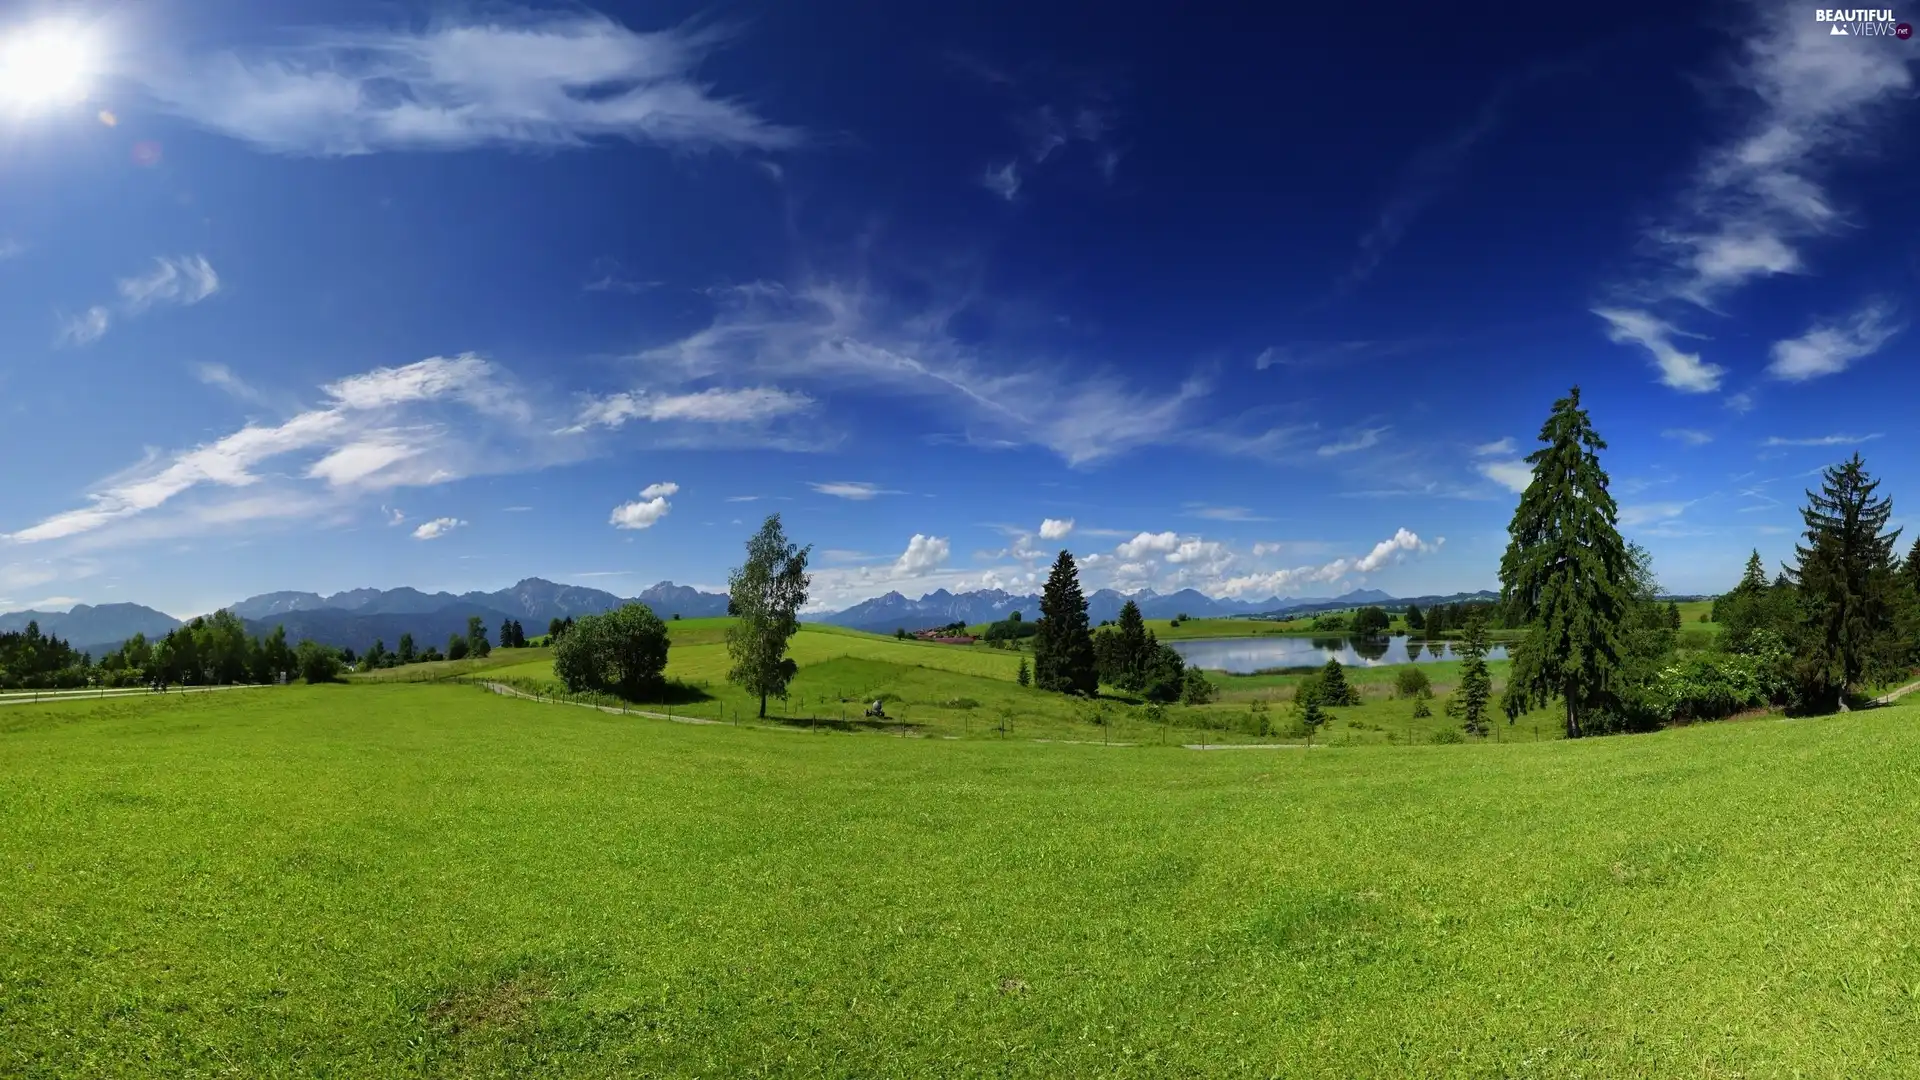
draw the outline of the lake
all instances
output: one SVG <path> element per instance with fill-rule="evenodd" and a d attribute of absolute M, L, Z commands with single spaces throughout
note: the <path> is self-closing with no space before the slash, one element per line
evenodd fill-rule
<path fill-rule="evenodd" d="M 1344 665 L 1364 667 L 1458 659 L 1448 642 L 1429 642 L 1401 636 L 1374 638 L 1352 638 L 1341 636 L 1291 636 L 1274 635 L 1250 638 L 1191 639 L 1166 642 L 1192 664 L 1200 668 L 1244 675 L 1266 669 L 1322 665 L 1329 659 L 1338 659 Z M 1492 645 L 1486 658 L 1503 659 L 1508 656 L 1505 645 Z"/>

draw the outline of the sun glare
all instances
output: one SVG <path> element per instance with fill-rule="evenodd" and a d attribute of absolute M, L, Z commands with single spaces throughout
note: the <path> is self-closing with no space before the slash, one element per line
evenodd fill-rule
<path fill-rule="evenodd" d="M 51 21 L 31 25 L 0 35 L 0 102 L 21 109 L 76 102 L 84 98 L 96 63 L 96 51 L 87 29 L 71 22 Z"/>

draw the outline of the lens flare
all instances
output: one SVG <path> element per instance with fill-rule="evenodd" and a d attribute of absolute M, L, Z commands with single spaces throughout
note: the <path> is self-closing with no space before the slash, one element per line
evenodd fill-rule
<path fill-rule="evenodd" d="M 83 26 L 67 21 L 47 21 L 26 26 L 0 35 L 0 104 L 26 110 L 83 100 L 98 63 L 98 51 L 90 33 Z"/>

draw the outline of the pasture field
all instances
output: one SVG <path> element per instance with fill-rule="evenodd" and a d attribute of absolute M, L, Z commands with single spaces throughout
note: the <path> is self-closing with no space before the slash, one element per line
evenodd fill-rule
<path fill-rule="evenodd" d="M 1120 696 L 1092 702 L 1019 687 L 1014 678 L 1023 653 L 985 648 L 932 644 L 805 623 L 788 650 L 800 667 L 786 702 L 770 702 L 770 716 L 780 722 L 956 737 L 1001 737 L 1007 728 L 1020 735 L 1072 740 L 1152 742 L 1267 742 L 1295 740 L 1290 703 L 1299 675 L 1209 675 L 1219 689 L 1218 700 L 1205 706 L 1167 706 L 1162 727 L 1150 724 L 1136 699 Z M 666 676 L 677 683 L 662 700 L 635 705 L 697 718 L 749 722 L 756 718 L 758 702 L 725 681 L 730 664 L 723 639 L 725 619 L 668 623 L 673 639 Z M 1459 675 L 1457 662 L 1424 664 L 1438 694 L 1431 717 L 1414 719 L 1412 702 L 1394 699 L 1391 686 L 1398 668 L 1350 668 L 1349 679 L 1361 689 L 1362 704 L 1330 710 L 1334 719 L 1320 737 L 1342 742 L 1425 742 L 1457 726 L 1444 715 L 1444 703 Z M 487 659 L 444 674 L 500 681 L 530 692 L 551 693 L 562 690 L 553 676 L 550 649 L 497 650 Z M 1546 739 L 1558 737 L 1556 725 L 1543 712 L 1537 725 L 1530 716 L 1503 730 L 1501 738 Z M 366 675 L 374 681 L 436 678 L 435 665 L 413 665 Z M 883 700 L 890 720 L 868 723 L 862 714 L 873 700 Z M 1254 702 L 1265 704 L 1268 733 L 1261 736 Z M 1489 663 L 1499 687 L 1507 662 Z"/>
<path fill-rule="evenodd" d="M 1643 736 L 1513 745 L 1324 748 L 1232 753 L 1001 741 L 849 737 L 835 732 L 683 725 L 503 698 L 468 686 L 342 685 L 13 707 L 0 714 L 0 1076 L 74 1076 L 1524 1076 L 1880 1076 L 1904 1074 L 1920 1036 L 1920 816 L 1920 709 L 1905 705 L 1821 719 L 1710 724 Z"/>

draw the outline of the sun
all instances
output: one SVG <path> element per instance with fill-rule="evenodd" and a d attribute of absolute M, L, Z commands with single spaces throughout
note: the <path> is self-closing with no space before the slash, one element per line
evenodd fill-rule
<path fill-rule="evenodd" d="M 33 24 L 0 35 L 0 103 L 19 109 L 29 109 L 83 100 L 97 64 L 97 49 L 87 29 L 73 22 L 52 20 Z"/>

